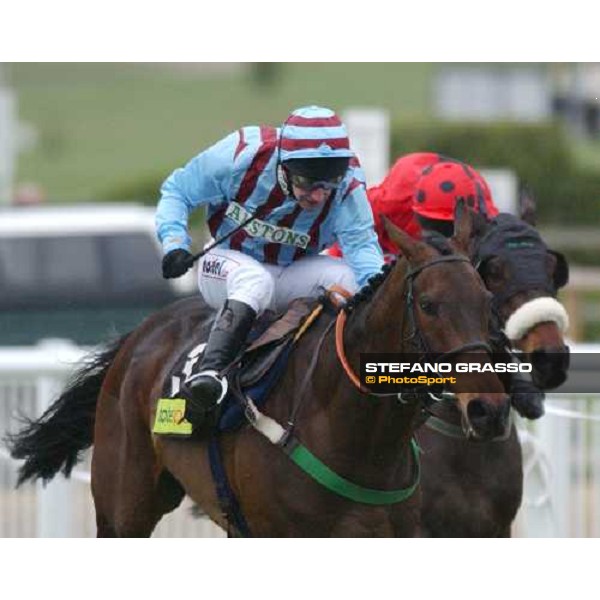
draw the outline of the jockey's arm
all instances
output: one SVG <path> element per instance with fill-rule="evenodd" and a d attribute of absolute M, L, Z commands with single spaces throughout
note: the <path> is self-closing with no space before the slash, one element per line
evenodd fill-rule
<path fill-rule="evenodd" d="M 364 286 L 369 278 L 380 271 L 384 263 L 382 251 L 375 232 L 372 212 L 363 187 L 359 186 L 343 200 L 337 219 L 335 233 L 345 260 L 352 269 L 357 283 L 360 287 Z"/>
<path fill-rule="evenodd" d="M 239 140 L 239 134 L 235 132 L 193 158 L 182 168 L 176 169 L 164 182 L 161 188 L 161 195 L 155 218 L 156 232 L 165 254 L 172 250 L 179 248 L 190 251 L 191 239 L 188 232 L 188 220 L 190 213 L 199 207 L 211 203 L 219 205 L 227 201 L 227 191 L 230 187 L 232 175 L 234 153 Z"/>

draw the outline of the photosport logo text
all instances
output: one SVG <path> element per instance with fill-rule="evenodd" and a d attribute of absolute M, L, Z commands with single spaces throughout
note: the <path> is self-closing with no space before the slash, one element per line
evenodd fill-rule
<path fill-rule="evenodd" d="M 375 393 L 401 392 L 413 387 L 435 388 L 452 386 L 460 384 L 463 391 L 469 391 L 469 385 L 479 385 L 477 379 L 473 374 L 488 373 L 504 374 L 517 373 L 532 374 L 532 364 L 525 361 L 507 361 L 506 355 L 496 356 L 476 353 L 456 361 L 445 361 L 423 360 L 422 356 L 413 356 L 390 354 L 361 354 L 361 382 L 369 389 Z M 481 391 L 478 387 L 472 391 Z"/>

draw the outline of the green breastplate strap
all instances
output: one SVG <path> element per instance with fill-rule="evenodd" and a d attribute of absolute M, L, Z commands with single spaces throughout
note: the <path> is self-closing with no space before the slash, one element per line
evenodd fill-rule
<path fill-rule="evenodd" d="M 288 452 L 293 462 L 311 477 L 330 491 L 348 499 L 361 503 L 373 505 L 388 505 L 401 502 L 407 499 L 415 492 L 420 480 L 419 448 L 415 440 L 411 438 L 411 451 L 414 462 L 414 474 L 413 483 L 407 488 L 395 490 L 379 490 L 362 487 L 342 477 L 329 468 L 303 445 L 299 443 L 293 444 Z"/>

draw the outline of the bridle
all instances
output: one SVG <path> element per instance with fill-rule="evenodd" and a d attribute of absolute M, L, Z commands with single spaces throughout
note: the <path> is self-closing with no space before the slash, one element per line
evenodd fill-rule
<path fill-rule="evenodd" d="M 474 350 L 482 350 L 492 354 L 492 350 L 489 344 L 481 340 L 469 342 L 442 353 L 436 353 L 431 351 L 430 347 L 417 324 L 416 313 L 416 307 L 414 297 L 414 281 L 421 272 L 428 268 L 442 263 L 455 262 L 465 262 L 471 265 L 471 261 L 466 257 L 458 255 L 448 255 L 436 258 L 408 271 L 404 278 L 407 283 L 407 310 L 411 332 L 404 340 L 409 342 L 413 340 L 422 359 L 436 359 L 441 361 L 446 360 L 461 353 Z"/>
<path fill-rule="evenodd" d="M 404 278 L 407 285 L 406 297 L 407 297 L 406 309 L 410 323 L 411 332 L 403 341 L 414 341 L 422 360 L 429 359 L 445 360 L 465 352 L 475 350 L 482 350 L 492 355 L 492 350 L 488 343 L 482 340 L 477 340 L 463 344 L 443 353 L 433 353 L 418 326 L 416 316 L 416 308 L 414 300 L 414 282 L 418 275 L 428 268 L 442 263 L 457 262 L 465 262 L 471 265 L 470 260 L 466 257 L 458 255 L 448 255 L 435 258 L 417 267 L 408 270 Z M 347 360 L 344 348 L 343 337 L 343 332 L 347 317 L 347 312 L 343 307 L 338 314 L 336 322 L 336 350 L 338 358 L 346 374 L 353 384 L 364 394 L 380 396 L 398 396 L 398 393 L 375 394 L 363 386 Z"/>

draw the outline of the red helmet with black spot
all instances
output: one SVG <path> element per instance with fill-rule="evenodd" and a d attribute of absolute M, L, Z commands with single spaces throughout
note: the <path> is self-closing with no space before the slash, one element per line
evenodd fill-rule
<path fill-rule="evenodd" d="M 456 201 L 462 197 L 465 201 L 467 206 L 484 215 L 488 220 L 496 216 L 499 211 L 493 202 L 489 186 L 485 180 L 475 169 L 461 162 L 449 160 L 445 162 L 439 162 L 423 169 L 417 182 L 413 198 L 413 212 L 429 219 L 453 221 Z"/>

